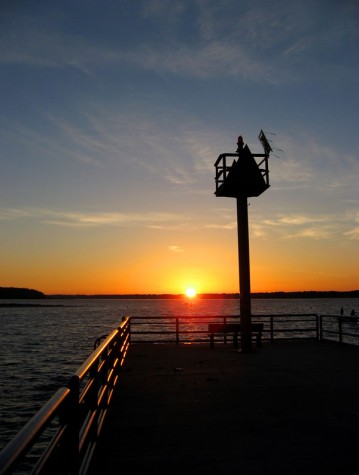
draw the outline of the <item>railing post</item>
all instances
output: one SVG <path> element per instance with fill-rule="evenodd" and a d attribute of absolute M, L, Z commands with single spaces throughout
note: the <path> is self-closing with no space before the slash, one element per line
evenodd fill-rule
<path fill-rule="evenodd" d="M 318 342 L 320 339 L 319 323 L 319 318 L 318 314 L 315 314 L 316 318 L 316 338 Z"/>
<path fill-rule="evenodd" d="M 61 452 L 62 453 L 61 462 L 63 465 L 64 472 L 73 475 L 78 474 L 79 470 L 79 381 L 79 376 L 73 375 L 70 379 L 68 385 L 70 392 L 67 406 L 63 415 L 66 426 L 66 434 L 62 443 Z"/>
<path fill-rule="evenodd" d="M 123 322 L 128 318 L 129 322 L 129 343 L 131 340 L 131 318 L 128 317 L 126 316 L 122 316 L 122 322 Z"/>
<path fill-rule="evenodd" d="M 270 315 L 270 334 L 271 342 L 273 342 L 274 338 L 274 328 L 273 319 L 273 315 Z"/>
<path fill-rule="evenodd" d="M 90 379 L 93 379 L 94 383 L 92 386 L 88 395 L 88 399 L 87 403 L 90 411 L 93 413 L 98 409 L 98 391 L 101 385 L 101 376 L 98 372 L 98 361 L 90 370 Z M 93 424 L 91 427 L 90 437 L 93 442 L 96 441 L 98 434 L 98 415 L 94 420 Z"/>

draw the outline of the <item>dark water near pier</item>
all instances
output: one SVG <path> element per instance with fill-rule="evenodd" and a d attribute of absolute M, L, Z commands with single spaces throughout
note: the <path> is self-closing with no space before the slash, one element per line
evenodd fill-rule
<path fill-rule="evenodd" d="M 0 450 L 9 441 L 56 390 L 67 383 L 68 378 L 91 353 L 96 338 L 115 329 L 124 315 L 137 316 L 232 315 L 239 314 L 239 301 L 232 299 L 223 299 L 167 300 L 107 300 L 73 300 L 41 300 L 42 307 L 18 307 L 0 308 Z M 342 306 L 347 316 L 353 308 L 359 315 L 359 299 L 269 299 L 252 301 L 252 312 L 256 315 L 264 314 L 309 313 L 338 315 Z M 39 304 L 39 301 L 22 301 L 17 303 Z"/>

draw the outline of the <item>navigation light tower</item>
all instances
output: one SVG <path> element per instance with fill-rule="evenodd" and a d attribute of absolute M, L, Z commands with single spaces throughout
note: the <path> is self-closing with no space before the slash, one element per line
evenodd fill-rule
<path fill-rule="evenodd" d="M 241 347 L 243 352 L 248 352 L 252 350 L 251 319 L 250 273 L 248 218 L 248 197 L 258 196 L 269 188 L 269 178 L 268 159 L 272 149 L 262 129 L 258 137 L 264 149 L 264 153 L 253 155 L 248 146 L 244 144 L 242 136 L 237 137 L 237 151 L 233 153 L 226 153 L 220 154 L 214 165 L 216 169 L 215 181 L 216 185 L 215 196 L 220 197 L 236 198 L 237 202 L 238 253 L 239 261 L 240 303 Z"/>

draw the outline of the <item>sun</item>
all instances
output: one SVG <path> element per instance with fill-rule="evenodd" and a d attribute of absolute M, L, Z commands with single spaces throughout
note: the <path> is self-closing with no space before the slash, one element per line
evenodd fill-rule
<path fill-rule="evenodd" d="M 193 298 L 195 297 L 197 293 L 195 289 L 193 288 L 187 288 L 185 292 L 185 295 L 189 298 Z"/>

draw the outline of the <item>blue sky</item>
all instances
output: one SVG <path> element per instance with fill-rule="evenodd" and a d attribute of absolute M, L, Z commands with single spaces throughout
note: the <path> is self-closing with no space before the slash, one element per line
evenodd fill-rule
<path fill-rule="evenodd" d="M 270 188 L 263 196 L 249 200 L 253 291 L 304 289 L 358 289 L 359 211 L 358 207 L 359 143 L 358 135 L 359 7 L 358 1 L 333 1 L 149 0 L 33 2 L 19 0 L 4 2 L 0 8 L 0 70 L 1 92 L 0 124 L 1 152 L 0 222 L 1 226 L 0 285 L 29 286 L 51 293 L 92 292 L 181 292 L 181 286 L 192 285 L 203 291 L 238 291 L 235 201 L 214 196 L 214 163 L 219 153 L 235 151 L 237 134 L 241 134 L 253 152 L 262 152 L 257 137 L 261 128 L 267 133 L 275 152 L 270 161 Z"/>

